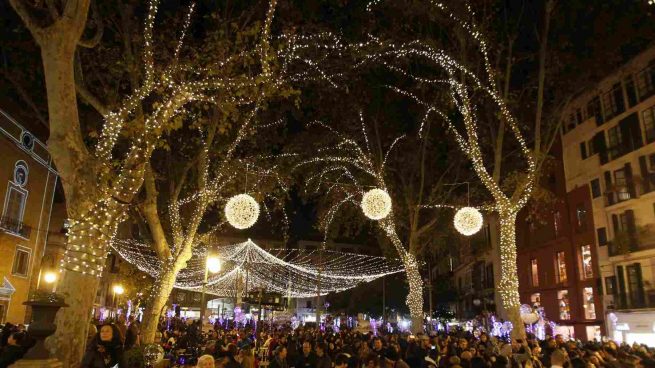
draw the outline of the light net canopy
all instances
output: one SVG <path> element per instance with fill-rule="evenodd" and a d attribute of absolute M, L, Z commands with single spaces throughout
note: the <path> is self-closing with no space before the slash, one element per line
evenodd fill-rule
<path fill-rule="evenodd" d="M 363 282 L 369 282 L 383 276 L 405 271 L 400 260 L 391 260 L 381 257 L 339 252 L 326 250 L 278 249 L 265 250 L 249 239 L 245 242 L 218 247 L 211 255 L 221 259 L 223 266 L 218 274 L 209 274 L 206 292 L 220 296 L 234 296 L 238 292 L 244 296 L 249 290 L 262 288 L 269 292 L 276 292 L 296 298 L 307 297 L 342 291 L 352 288 Z M 154 251 L 147 245 L 125 240 L 114 242 L 113 247 L 123 258 L 155 278 L 163 267 Z M 175 287 L 190 290 L 200 290 L 204 281 L 206 252 L 204 248 L 197 251 L 176 278 Z"/>

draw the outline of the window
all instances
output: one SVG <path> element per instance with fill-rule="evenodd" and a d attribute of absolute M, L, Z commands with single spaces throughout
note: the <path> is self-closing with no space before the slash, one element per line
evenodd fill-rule
<path fill-rule="evenodd" d="M 584 245 L 580 247 L 580 275 L 582 280 L 587 279 L 593 278 L 593 268 L 591 250 L 591 245 Z"/>
<path fill-rule="evenodd" d="M 580 149 L 581 159 L 585 159 L 588 157 L 587 152 L 586 142 L 581 142 L 579 145 Z"/>
<path fill-rule="evenodd" d="M 567 280 L 566 261 L 565 257 L 565 253 L 564 251 L 560 251 L 556 253 L 556 262 L 557 282 L 560 283 L 565 283 Z"/>
<path fill-rule="evenodd" d="M 587 105 L 587 116 L 591 117 L 595 117 L 597 126 L 598 125 L 600 125 L 604 122 L 602 113 L 601 104 L 599 96 L 595 96 Z"/>
<path fill-rule="evenodd" d="M 603 94 L 602 100 L 604 115 L 605 120 L 608 120 L 624 111 L 624 106 L 622 90 L 620 83 L 616 83 L 609 92 Z"/>
<path fill-rule="evenodd" d="M 621 146 L 623 142 L 623 139 L 620 128 L 618 125 L 608 130 L 608 135 L 610 155 L 612 157 L 616 157 L 620 156 Z"/>
<path fill-rule="evenodd" d="M 586 319 L 595 319 L 596 317 L 594 298 L 593 291 L 593 287 L 585 287 L 582 292 L 583 302 L 584 314 Z"/>
<path fill-rule="evenodd" d="M 531 274 L 531 284 L 534 288 L 539 286 L 538 265 L 537 259 L 531 259 L 531 264 L 530 268 Z"/>
<path fill-rule="evenodd" d="M 596 150 L 595 145 L 594 147 L 593 139 L 587 142 L 588 150 L 588 157 L 590 157 L 598 153 Z"/>
<path fill-rule="evenodd" d="M 605 227 L 601 227 L 603 228 L 598 228 L 597 231 L 598 244 L 599 246 L 603 246 L 607 245 L 607 232 Z"/>
<path fill-rule="evenodd" d="M 609 295 L 615 295 L 616 291 L 616 277 L 614 276 L 608 276 L 610 277 L 605 277 L 605 284 L 606 294 Z"/>
<path fill-rule="evenodd" d="M 558 237 L 559 235 L 560 230 L 561 226 L 561 215 L 559 211 L 555 211 L 553 217 L 553 223 L 555 235 L 555 237 Z"/>
<path fill-rule="evenodd" d="M 601 196 L 601 191 L 600 182 L 598 178 L 594 179 L 593 179 L 590 184 L 591 188 L 592 198 L 597 198 Z"/>
<path fill-rule="evenodd" d="M 633 76 L 628 76 L 624 81 L 625 88 L 628 101 L 628 107 L 632 107 L 636 105 L 638 101 L 637 94 L 637 90 L 636 90 L 634 81 Z"/>
<path fill-rule="evenodd" d="M 637 74 L 637 87 L 640 100 L 647 98 L 655 92 L 655 70 L 653 67 L 653 62 L 651 62 L 649 66 Z"/>
<path fill-rule="evenodd" d="M 541 304 L 540 303 L 540 293 L 532 293 L 530 301 L 531 299 L 532 306 L 537 306 L 538 308 Z"/>
<path fill-rule="evenodd" d="M 306 301 L 306 308 L 310 309 L 311 307 L 312 309 L 312 302 L 313 301 L 310 300 Z"/>
<path fill-rule="evenodd" d="M 655 141 L 655 105 L 642 112 L 642 115 L 646 140 L 647 144 L 652 142 Z"/>
<path fill-rule="evenodd" d="M 577 224 L 578 230 L 582 231 L 586 230 L 587 222 L 587 212 L 585 208 L 584 204 L 578 204 L 576 211 Z"/>
<path fill-rule="evenodd" d="M 29 261 L 31 250 L 25 247 L 17 246 L 16 248 L 13 265 L 12 272 L 13 275 L 28 277 Z"/>
<path fill-rule="evenodd" d="M 3 213 L 3 223 L 11 223 L 17 226 L 22 222 L 24 214 L 26 200 L 27 198 L 27 191 L 10 181 L 7 191 Z"/>
<path fill-rule="evenodd" d="M 568 296 L 568 290 L 558 290 L 557 294 L 559 309 L 559 316 L 560 320 L 567 320 L 571 319 L 569 299 Z"/>
<path fill-rule="evenodd" d="M 618 201 L 624 201 L 630 199 L 631 197 L 630 193 L 627 186 L 626 173 L 625 168 L 614 171 L 614 183 L 616 187 L 617 197 Z"/>

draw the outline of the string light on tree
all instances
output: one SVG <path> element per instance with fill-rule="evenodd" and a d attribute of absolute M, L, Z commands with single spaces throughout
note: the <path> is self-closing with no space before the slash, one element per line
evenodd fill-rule
<path fill-rule="evenodd" d="M 463 207 L 457 211 L 454 217 L 453 222 L 456 229 L 459 233 L 466 236 L 470 236 L 478 232 L 481 228 L 483 224 L 483 219 L 482 215 L 478 209 L 471 207 Z"/>
<path fill-rule="evenodd" d="M 383 189 L 376 188 L 368 191 L 362 196 L 361 207 L 366 217 L 375 220 L 381 220 L 388 216 L 392 208 L 392 203 L 389 194 Z"/>
<path fill-rule="evenodd" d="M 256 200 L 248 194 L 243 193 L 234 196 L 229 199 L 225 207 L 225 215 L 228 222 L 234 227 L 241 230 L 249 228 L 255 224 L 259 216 L 260 208 Z"/>

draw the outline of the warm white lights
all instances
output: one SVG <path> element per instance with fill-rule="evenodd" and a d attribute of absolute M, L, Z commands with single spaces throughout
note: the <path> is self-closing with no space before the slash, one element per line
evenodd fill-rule
<path fill-rule="evenodd" d="M 50 271 L 45 273 L 43 279 L 46 283 L 50 284 L 54 283 L 57 279 L 57 274 L 54 272 Z"/>
<path fill-rule="evenodd" d="M 216 273 L 220 272 L 222 267 L 220 259 L 217 257 L 208 257 L 206 263 L 207 270 L 212 273 Z"/>
<path fill-rule="evenodd" d="M 229 199 L 225 207 L 225 215 L 228 222 L 234 227 L 238 229 L 246 229 L 254 225 L 258 218 L 260 210 L 259 205 L 253 197 L 247 194 L 239 194 Z"/>
<path fill-rule="evenodd" d="M 388 216 L 391 211 L 391 207 L 392 205 L 390 196 L 387 192 L 378 188 L 370 190 L 364 194 L 361 203 L 361 207 L 366 217 L 375 220 L 380 220 Z"/>
<path fill-rule="evenodd" d="M 123 286 L 119 284 L 115 285 L 114 284 L 112 291 L 113 289 L 114 294 L 118 295 L 122 295 L 124 292 L 125 291 Z"/>
<path fill-rule="evenodd" d="M 470 236 L 478 232 L 481 228 L 483 224 L 483 219 L 482 215 L 478 209 L 471 207 L 464 207 L 459 210 L 455 214 L 453 222 L 456 229 L 461 234 L 466 236 Z"/>

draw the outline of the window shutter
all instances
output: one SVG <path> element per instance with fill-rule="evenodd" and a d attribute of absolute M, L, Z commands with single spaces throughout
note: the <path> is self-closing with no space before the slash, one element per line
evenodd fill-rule
<path fill-rule="evenodd" d="M 607 163 L 608 157 L 606 148 L 605 135 L 603 130 L 595 135 L 592 139 L 593 148 L 594 152 L 599 154 L 601 164 Z"/>
<path fill-rule="evenodd" d="M 636 250 L 638 244 L 637 243 L 635 219 L 633 210 L 627 210 L 625 211 L 625 215 L 627 218 L 627 225 L 628 229 L 627 229 L 630 239 L 630 249 L 632 250 Z"/>
<path fill-rule="evenodd" d="M 629 194 L 630 194 L 630 198 L 636 198 L 636 192 L 633 177 L 631 166 L 629 162 L 625 164 L 624 169 L 626 179 L 626 183 Z"/>
<path fill-rule="evenodd" d="M 646 156 L 640 156 L 639 159 L 640 171 L 642 179 L 642 183 L 643 193 L 647 193 L 651 191 L 649 176 L 646 158 Z"/>
<path fill-rule="evenodd" d="M 617 215 L 613 214 L 612 217 L 612 221 L 614 232 L 614 236 L 621 231 L 619 224 L 618 217 Z"/>
<path fill-rule="evenodd" d="M 614 195 L 611 189 L 612 187 L 612 177 L 611 172 L 607 171 L 604 172 L 605 183 L 607 202 L 607 204 L 610 205 L 614 204 Z"/>

